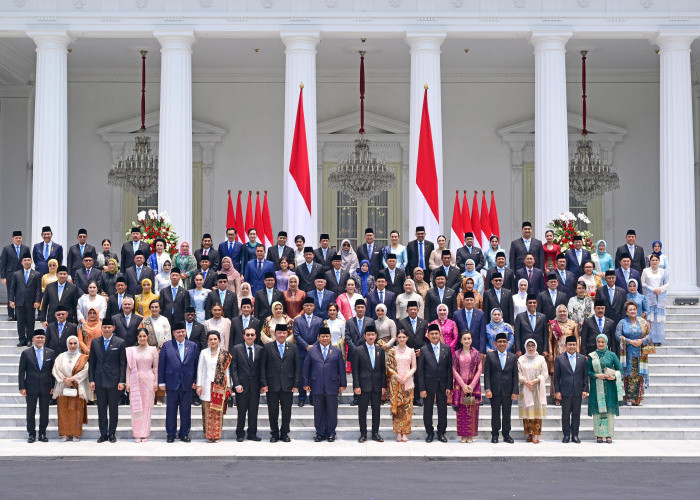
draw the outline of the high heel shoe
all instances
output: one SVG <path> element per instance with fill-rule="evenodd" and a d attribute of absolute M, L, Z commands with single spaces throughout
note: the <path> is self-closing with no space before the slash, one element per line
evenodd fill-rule
<path fill-rule="evenodd" d="M 398 434 L 397 437 L 396 441 L 398 442 L 402 442 L 403 436 L 402 434 Z"/>
<path fill-rule="evenodd" d="M 462 443 L 467 443 L 467 439 L 466 437 L 462 437 L 460 441 Z"/>
<path fill-rule="evenodd" d="M 468 437 L 467 439 L 467 443 L 473 443 L 473 437 Z"/>
<path fill-rule="evenodd" d="M 408 442 L 409 438 L 408 439 L 408 435 L 404 434 L 402 437 L 402 442 Z"/>

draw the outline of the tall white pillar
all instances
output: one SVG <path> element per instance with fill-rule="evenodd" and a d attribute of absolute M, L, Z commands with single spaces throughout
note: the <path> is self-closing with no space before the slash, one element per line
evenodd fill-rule
<path fill-rule="evenodd" d="M 543 239 L 547 224 L 555 218 L 558 213 L 569 210 L 568 140 L 566 86 L 565 45 L 572 32 L 543 32 L 533 32 L 530 40 L 534 47 L 535 61 L 535 218 L 532 235 Z"/>
<path fill-rule="evenodd" d="M 316 47 L 320 40 L 319 32 L 305 31 L 303 32 L 281 32 L 281 38 L 285 46 L 285 104 L 284 127 L 284 216 L 283 227 L 289 234 L 290 241 L 299 233 L 305 237 L 307 246 L 315 246 L 318 239 L 318 226 L 320 222 L 320 209 L 318 201 L 317 164 L 316 69 Z M 300 93 L 300 84 L 303 84 L 303 101 L 310 184 L 311 213 L 309 214 L 307 206 L 289 172 L 290 160 Z"/>
<path fill-rule="evenodd" d="M 180 240 L 195 245 L 192 239 L 192 213 L 193 209 L 192 192 L 192 67 L 191 48 L 196 38 L 191 30 L 170 30 L 153 32 L 161 46 L 161 80 L 160 103 L 158 209 L 168 213 Z M 198 242 L 202 235 L 195 235 Z"/>
<path fill-rule="evenodd" d="M 660 239 L 663 244 L 663 250 L 668 256 L 670 264 L 670 292 L 675 295 L 686 294 L 698 295 L 696 268 L 696 254 L 691 245 L 696 241 L 694 160 L 690 45 L 697 33 L 660 32 L 653 42 L 659 47 L 660 63 Z"/>
<path fill-rule="evenodd" d="M 409 198 L 409 233 L 411 234 L 417 225 L 425 226 L 427 237 L 433 241 L 442 233 L 445 219 L 443 196 L 442 112 L 441 103 L 441 66 L 440 61 L 441 45 L 446 35 L 440 31 L 433 33 L 407 33 L 407 41 L 410 47 L 411 61 L 410 92 L 410 131 L 409 154 L 409 174 L 408 193 L 403 194 Z M 425 86 L 428 86 L 427 98 L 433 143 L 434 155 L 438 184 L 439 220 L 436 220 L 416 182 L 417 164 Z"/>
<path fill-rule="evenodd" d="M 41 227 L 50 225 L 54 234 L 53 241 L 60 243 L 65 249 L 68 239 L 67 230 L 68 164 L 67 141 L 67 49 L 70 39 L 66 31 L 37 31 L 27 33 L 36 43 L 37 49 L 34 132 L 32 197 L 32 233 L 30 237 L 32 242 L 41 241 Z"/>

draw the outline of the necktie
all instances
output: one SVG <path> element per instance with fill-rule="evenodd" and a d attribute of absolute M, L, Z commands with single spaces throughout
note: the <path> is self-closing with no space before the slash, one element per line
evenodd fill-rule
<path fill-rule="evenodd" d="M 258 261 L 258 271 L 261 271 L 262 270 L 262 266 L 263 262 L 262 261 Z"/>
<path fill-rule="evenodd" d="M 357 321 L 358 325 L 358 329 L 360 333 L 361 336 L 362 334 L 362 324 L 363 320 L 362 318 L 358 318 Z"/>
<path fill-rule="evenodd" d="M 59 301 L 61 300 L 63 291 L 65 285 L 58 285 L 58 295 Z"/>
<path fill-rule="evenodd" d="M 529 315 L 531 327 L 534 332 L 535 326 L 535 315 L 531 314 Z"/>
<path fill-rule="evenodd" d="M 206 255 L 204 256 L 208 255 L 208 249 L 204 249 L 203 255 Z"/>
<path fill-rule="evenodd" d="M 59 339 L 61 339 L 62 335 L 62 333 L 64 325 L 63 323 L 59 323 L 58 325 L 59 329 Z"/>
<path fill-rule="evenodd" d="M 325 346 L 323 348 L 323 356 L 324 362 L 327 358 L 327 354 L 328 348 L 329 347 Z"/>
<path fill-rule="evenodd" d="M 86 272 L 86 276 L 89 281 L 91 269 L 87 269 Z"/>
<path fill-rule="evenodd" d="M 278 348 L 281 359 L 282 358 L 284 353 L 284 344 L 278 344 Z"/>
<path fill-rule="evenodd" d="M 425 268 L 424 262 L 423 243 L 424 242 L 419 242 L 419 267 L 424 268 Z"/>
<path fill-rule="evenodd" d="M 44 259 L 48 261 L 50 250 L 49 244 L 45 243 L 44 250 Z"/>
<path fill-rule="evenodd" d="M 504 369 L 505 365 L 506 357 L 505 352 L 503 353 L 499 353 L 500 362 L 502 370 Z"/>
<path fill-rule="evenodd" d="M 118 295 L 118 310 L 121 310 L 122 303 L 123 297 L 123 295 Z"/>
<path fill-rule="evenodd" d="M 125 318 L 125 323 L 127 328 L 129 327 L 130 321 L 130 315 L 126 315 Z"/>
<path fill-rule="evenodd" d="M 600 332 L 603 333 L 603 322 L 602 318 L 598 318 L 598 324 Z"/>
<path fill-rule="evenodd" d="M 267 289 L 268 301 L 268 305 L 271 305 L 272 301 L 272 293 L 273 289 Z"/>
<path fill-rule="evenodd" d="M 81 257 L 85 256 L 84 255 L 84 245 L 80 245 L 80 249 Z"/>
<path fill-rule="evenodd" d="M 252 346 L 248 346 L 247 351 L 248 349 L 248 361 L 251 366 L 253 363 L 253 351 Z"/>
<path fill-rule="evenodd" d="M 530 240 L 525 240 L 524 243 L 527 251 L 529 252 L 530 250 Z"/>
<path fill-rule="evenodd" d="M 368 254 L 370 261 L 372 257 L 372 244 L 368 244 Z"/>
<path fill-rule="evenodd" d="M 379 291 L 379 302 L 383 304 L 384 302 L 383 295 L 383 291 Z"/>
<path fill-rule="evenodd" d="M 140 281 L 141 268 L 139 267 L 136 268 L 137 282 Z"/>
<path fill-rule="evenodd" d="M 550 290 L 550 294 L 553 306 L 556 302 L 556 291 L 554 291 Z"/>
<path fill-rule="evenodd" d="M 323 254 L 324 262 L 327 258 L 327 249 L 323 249 Z"/>
<path fill-rule="evenodd" d="M 414 334 L 416 331 L 416 319 L 411 319 L 411 323 Z"/>
<path fill-rule="evenodd" d="M 230 255 L 232 254 L 233 244 L 234 243 L 229 242 L 228 249 Z"/>
<path fill-rule="evenodd" d="M 494 287 L 495 295 L 496 293 L 498 303 L 500 304 L 501 300 L 501 290 L 499 289 L 495 289 Z"/>
<path fill-rule="evenodd" d="M 220 301 L 222 305 L 222 307 L 225 301 L 225 291 L 220 291 Z"/>
<path fill-rule="evenodd" d="M 531 283 L 532 277 L 532 269 L 528 269 L 528 282 Z"/>
<path fill-rule="evenodd" d="M 634 253 L 635 247 L 633 246 L 629 247 L 628 247 L 629 249 L 630 255 L 633 259 L 634 257 Z"/>
<path fill-rule="evenodd" d="M 307 324 L 307 325 L 310 329 L 311 320 L 311 316 L 306 316 Z"/>
<path fill-rule="evenodd" d="M 563 270 L 561 270 L 560 273 L 563 285 L 564 284 L 566 284 L 566 280 L 565 271 Z"/>
<path fill-rule="evenodd" d="M 182 343 L 178 343 L 178 345 L 179 355 L 182 362 L 184 362 L 184 346 Z"/>
<path fill-rule="evenodd" d="M 249 321 L 249 317 L 243 317 L 243 323 L 244 329 L 247 329 L 248 327 Z"/>
<path fill-rule="evenodd" d="M 134 253 L 138 250 L 139 244 L 139 242 L 133 242 L 132 245 Z"/>
<path fill-rule="evenodd" d="M 569 360 L 572 370 L 572 372 L 575 372 L 576 363 L 576 359 L 575 355 L 569 355 Z"/>
<path fill-rule="evenodd" d="M 305 264 L 307 265 L 307 270 L 309 273 L 310 275 L 312 268 L 312 264 L 310 263 Z"/>
<path fill-rule="evenodd" d="M 20 257 L 20 247 L 18 246 L 15 247 L 16 250 L 18 261 Z"/>
<path fill-rule="evenodd" d="M 339 285 L 340 279 L 340 271 L 338 270 L 335 271 L 336 279 L 336 280 Z"/>
<path fill-rule="evenodd" d="M 36 350 L 38 365 L 40 370 L 42 369 L 43 365 L 43 347 L 42 349 L 38 349 Z"/>
<path fill-rule="evenodd" d="M 323 301 L 323 290 L 319 291 L 319 307 L 322 307 Z"/>
<path fill-rule="evenodd" d="M 372 369 L 376 368 L 375 367 L 375 363 L 374 346 L 368 346 L 368 353 L 370 358 Z"/>
<path fill-rule="evenodd" d="M 467 327 L 470 328 L 472 312 L 473 311 L 469 310 L 467 312 Z"/>
<path fill-rule="evenodd" d="M 206 280 L 206 277 L 207 271 L 204 271 L 202 272 L 203 276 L 203 280 Z"/>
<path fill-rule="evenodd" d="M 433 347 L 434 352 L 435 356 L 437 362 L 439 362 L 439 344 L 434 344 Z"/>
<path fill-rule="evenodd" d="M 577 261 L 580 266 L 581 263 L 581 252 L 582 251 L 578 250 L 576 252 Z"/>
<path fill-rule="evenodd" d="M 444 292 L 444 288 L 442 289 L 438 289 L 439 297 L 440 297 L 440 301 L 441 303 L 443 302 Z"/>
<path fill-rule="evenodd" d="M 110 340 L 111 339 L 105 339 L 104 342 L 104 347 L 105 351 L 107 351 L 109 346 Z"/>
<path fill-rule="evenodd" d="M 25 270 L 24 281 L 25 281 L 25 285 L 26 285 L 28 281 L 29 271 L 30 270 Z"/>
<path fill-rule="evenodd" d="M 625 270 L 624 273 L 625 278 L 625 282 L 628 282 L 629 280 L 629 270 Z"/>
<path fill-rule="evenodd" d="M 192 326 L 192 323 L 186 323 L 187 338 L 190 339 Z"/>

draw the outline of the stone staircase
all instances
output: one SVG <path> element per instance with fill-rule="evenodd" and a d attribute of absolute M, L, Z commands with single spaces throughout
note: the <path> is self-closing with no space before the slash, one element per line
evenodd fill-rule
<path fill-rule="evenodd" d="M 649 360 L 650 384 L 642 407 L 621 407 L 620 415 L 616 421 L 615 437 L 621 439 L 700 439 L 700 327 L 700 307 L 669 307 L 666 326 L 666 343 Z M 17 348 L 16 322 L 0 321 L 0 439 L 26 439 L 24 398 L 18 394 L 17 369 L 21 348 Z M 349 379 L 349 387 L 341 398 L 337 434 L 340 439 L 355 440 L 359 435 L 356 407 L 350 406 L 352 384 Z M 311 440 L 315 433 L 313 425 L 313 407 L 307 405 L 302 408 L 294 406 L 292 412 L 291 438 Z M 561 417 L 559 407 L 550 404 L 543 428 L 542 440 L 561 439 Z M 153 408 L 151 438 L 165 439 L 165 406 Z M 119 408 L 118 439 L 131 439 L 130 413 L 128 405 Z M 96 406 L 88 406 L 88 424 L 84 426 L 84 439 L 96 439 L 98 435 Z M 490 407 L 486 404 L 480 408 L 479 426 L 481 439 L 490 438 Z M 381 433 L 385 439 L 393 439 L 390 408 L 385 404 L 382 408 Z M 224 418 L 224 439 L 235 438 L 236 412 L 234 406 Z M 260 409 L 258 424 L 259 434 L 265 439 L 270 435 L 265 400 L 263 396 Z M 198 407 L 193 407 L 191 438 L 202 439 L 202 416 Z M 592 440 L 592 425 L 584 402 L 580 435 L 582 439 Z M 414 411 L 413 439 L 425 437 L 422 421 L 422 408 L 416 407 Z M 517 439 L 522 438 L 522 424 L 517 415 L 517 406 L 514 405 L 512 416 L 512 435 Z M 57 439 L 57 424 L 56 407 L 51 405 L 48 439 Z M 456 439 L 455 413 L 448 408 L 448 439 Z M 6 318 L 6 309 L 4 305 L 0 309 L 0 317 Z"/>

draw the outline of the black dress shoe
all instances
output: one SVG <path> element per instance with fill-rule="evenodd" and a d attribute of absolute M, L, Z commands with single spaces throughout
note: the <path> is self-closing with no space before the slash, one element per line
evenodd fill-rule
<path fill-rule="evenodd" d="M 238 442 L 242 442 L 244 441 L 244 437 L 240 436 L 236 438 L 237 443 Z"/>
<path fill-rule="evenodd" d="M 569 443 L 570 441 L 570 440 L 569 436 L 564 436 L 562 440 L 562 443 Z"/>
<path fill-rule="evenodd" d="M 448 442 L 448 440 L 444 434 L 439 434 L 438 436 L 438 440 L 441 442 L 446 443 Z"/>
<path fill-rule="evenodd" d="M 491 442 L 491 443 L 496 444 L 500 441 L 499 440 L 498 437 L 492 437 Z"/>
<path fill-rule="evenodd" d="M 201 401 L 200 400 L 196 400 L 192 402 L 193 406 L 197 406 L 198 407 L 202 405 Z"/>
<path fill-rule="evenodd" d="M 504 442 L 508 443 L 513 444 L 514 442 L 513 438 L 509 436 L 504 436 L 503 438 Z"/>
<path fill-rule="evenodd" d="M 282 435 L 280 440 L 283 442 L 288 443 L 291 441 L 290 437 L 287 435 Z"/>
<path fill-rule="evenodd" d="M 299 400 L 298 403 L 298 407 L 303 407 L 305 405 L 305 401 L 303 400 Z"/>
<path fill-rule="evenodd" d="M 365 443 L 367 440 L 367 436 L 365 435 L 361 435 L 359 439 L 358 438 L 358 443 Z"/>
<path fill-rule="evenodd" d="M 336 437 L 335 434 L 331 434 L 333 435 L 328 436 L 327 441 L 330 442 L 334 442 Z"/>
<path fill-rule="evenodd" d="M 17 347 L 23 347 L 27 346 L 27 343 L 25 342 L 18 342 L 16 346 Z"/>
<path fill-rule="evenodd" d="M 272 437 L 271 435 L 270 441 L 271 443 L 275 443 L 279 441 L 279 438 L 278 437 L 273 435 Z"/>
<path fill-rule="evenodd" d="M 108 439 L 110 443 L 116 443 L 117 441 L 116 437 L 114 435 L 110 435 Z"/>
<path fill-rule="evenodd" d="M 168 443 L 172 443 L 174 442 L 174 438 L 172 437 L 167 437 L 167 438 L 166 442 Z"/>
<path fill-rule="evenodd" d="M 187 435 L 180 438 L 181 441 L 187 443 L 191 442 L 191 439 Z"/>
<path fill-rule="evenodd" d="M 431 434 L 430 434 L 426 436 L 425 441 L 426 443 L 430 443 L 433 442 L 434 438 L 435 437 Z"/>
<path fill-rule="evenodd" d="M 423 405 L 422 399 L 418 399 L 420 400 L 414 401 L 414 405 L 420 407 L 424 406 Z"/>
<path fill-rule="evenodd" d="M 350 404 L 352 406 L 357 406 L 359 403 L 359 399 L 357 395 L 354 395 L 352 400 Z"/>
<path fill-rule="evenodd" d="M 373 434 L 372 436 L 372 440 L 378 442 L 384 442 L 383 438 L 378 434 Z"/>
<path fill-rule="evenodd" d="M 317 434 L 314 438 L 313 441 L 316 442 L 320 442 L 324 441 L 324 438 L 321 436 Z"/>
<path fill-rule="evenodd" d="M 33 436 L 29 436 L 27 442 L 30 443 L 34 443 L 36 440 L 37 439 Z"/>
<path fill-rule="evenodd" d="M 107 436 L 100 436 L 97 441 L 97 443 L 102 443 L 107 441 L 108 440 Z"/>
<path fill-rule="evenodd" d="M 573 436 L 571 440 L 572 440 L 573 444 L 574 443 L 580 444 L 581 442 L 578 436 Z"/>
<path fill-rule="evenodd" d="M 257 442 L 261 441 L 261 438 L 256 435 L 251 435 L 247 437 L 247 440 L 255 441 Z"/>

